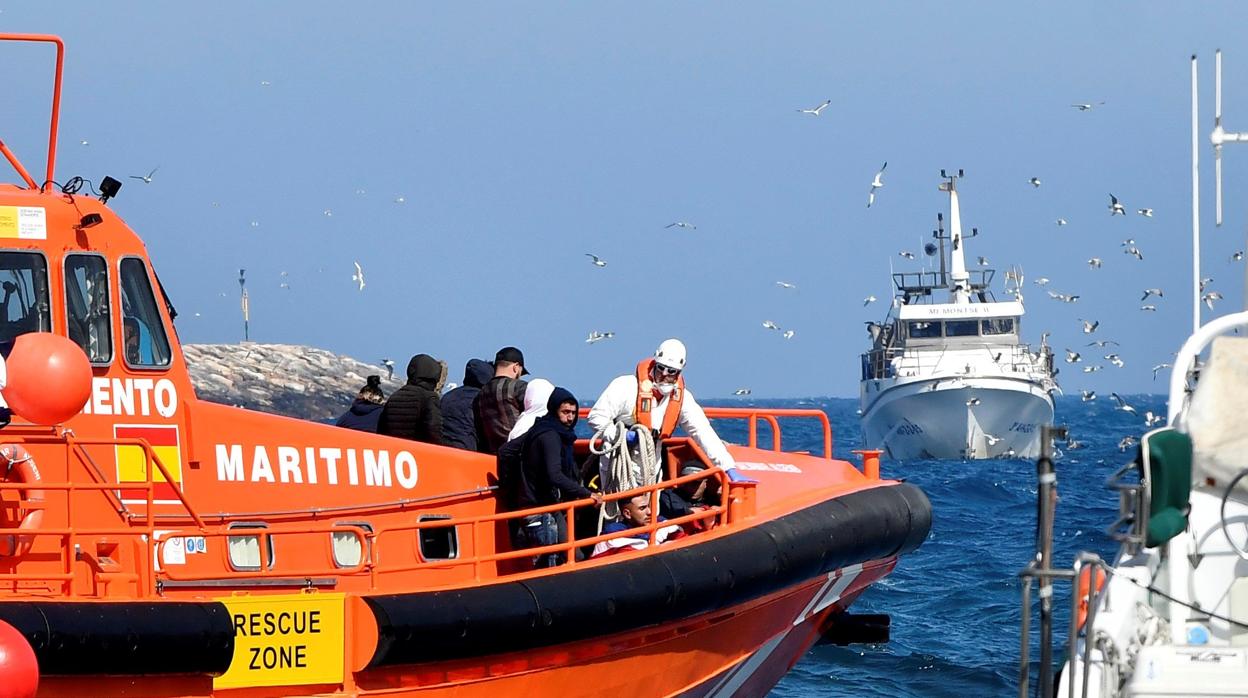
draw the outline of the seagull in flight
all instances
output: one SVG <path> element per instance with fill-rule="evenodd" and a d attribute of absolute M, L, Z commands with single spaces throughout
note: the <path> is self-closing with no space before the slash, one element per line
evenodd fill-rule
<path fill-rule="evenodd" d="M 1136 414 L 1137 410 L 1122 398 L 1116 392 L 1111 392 L 1110 396 L 1117 402 L 1117 408 L 1125 412 Z"/>
<path fill-rule="evenodd" d="M 1202 295 L 1201 299 L 1207 306 L 1211 310 L 1213 310 L 1214 304 L 1215 301 L 1223 299 L 1223 295 L 1219 292 L 1215 291 L 1211 291 Z"/>
<path fill-rule="evenodd" d="M 1099 348 L 1103 348 L 1108 345 L 1120 346 L 1120 344 L 1113 340 L 1098 340 L 1089 343 L 1085 346 L 1096 346 Z"/>
<path fill-rule="evenodd" d="M 796 285 L 792 283 L 781 281 L 776 281 L 775 284 L 779 287 L 785 289 L 797 289 Z"/>
<path fill-rule="evenodd" d="M 733 393 L 734 396 L 747 396 L 751 394 L 751 389 L 747 387 L 736 389 Z"/>
<path fill-rule="evenodd" d="M 1085 366 L 1082 370 L 1083 372 L 1088 374 L 1097 372 L 1103 369 L 1103 367 L 1099 365 L 1093 366 Z"/>
<path fill-rule="evenodd" d="M 1073 303 L 1078 302 L 1080 295 L 1077 294 L 1069 295 L 1053 291 L 1047 291 L 1048 295 L 1052 298 L 1066 303 Z"/>
<path fill-rule="evenodd" d="M 969 407 L 979 405 L 981 401 L 979 397 L 974 397 L 967 399 L 965 404 Z"/>
<path fill-rule="evenodd" d="M 1105 105 L 1104 101 L 1093 103 L 1075 103 L 1070 105 L 1071 107 L 1076 109 L 1081 112 L 1085 112 L 1093 110 L 1096 106 Z"/>
<path fill-rule="evenodd" d="M 1072 364 L 1081 361 L 1081 355 L 1077 352 L 1072 351 L 1068 348 L 1065 349 L 1066 355 L 1065 362 Z"/>
<path fill-rule="evenodd" d="M 393 379 L 393 375 L 395 363 L 393 359 L 387 358 L 383 358 L 379 363 L 388 370 L 387 380 Z"/>
<path fill-rule="evenodd" d="M 1199 284 L 1199 291 L 1201 292 L 1205 291 L 1206 287 L 1213 282 L 1214 279 L 1210 277 L 1211 278 L 1206 278 L 1200 279 Z"/>
<path fill-rule="evenodd" d="M 1152 367 L 1153 379 L 1155 382 L 1158 372 L 1171 367 L 1171 363 L 1162 363 Z"/>
<path fill-rule="evenodd" d="M 1141 251 L 1137 247 L 1133 246 L 1129 246 L 1123 250 L 1124 254 L 1135 256 L 1138 260 L 1142 261 L 1143 257 Z"/>
<path fill-rule="evenodd" d="M 800 113 L 809 114 L 815 116 L 820 116 L 822 111 L 828 107 L 831 103 L 830 99 L 814 108 L 804 109 L 797 109 L 796 111 Z"/>
<path fill-rule="evenodd" d="M 898 252 L 899 256 L 909 260 L 915 259 L 914 253 L 908 251 L 904 251 Z"/>
<path fill-rule="evenodd" d="M 1156 306 L 1151 304 L 1143 305 L 1140 308 L 1141 311 L 1145 311 L 1154 312 L 1157 310 Z"/>
<path fill-rule="evenodd" d="M 663 227 L 668 228 L 675 227 L 682 228 L 695 229 L 698 227 L 696 225 L 683 221 L 675 221 Z"/>
<path fill-rule="evenodd" d="M 1102 259 L 1097 257 L 1093 257 L 1088 260 L 1087 263 L 1091 269 L 1097 269 L 1101 268 L 1103 263 Z"/>
<path fill-rule="evenodd" d="M 1118 368 L 1122 368 L 1124 366 L 1124 362 L 1117 353 L 1111 353 L 1104 356 L 1105 359 Z"/>
<path fill-rule="evenodd" d="M 593 344 L 603 340 L 612 338 L 616 335 L 611 331 L 603 332 L 595 331 L 591 331 L 585 341 L 589 344 Z"/>
<path fill-rule="evenodd" d="M 1143 294 L 1141 298 L 1141 302 L 1148 299 L 1151 296 L 1164 297 L 1163 289 L 1157 288 L 1148 288 L 1143 290 Z"/>
<path fill-rule="evenodd" d="M 1039 277 L 1035 279 L 1032 282 L 1039 286 L 1043 286 L 1047 285 L 1050 281 L 1047 277 Z"/>
<path fill-rule="evenodd" d="M 601 268 L 607 266 L 607 262 L 603 259 L 594 254 L 590 253 L 585 253 L 585 256 L 590 257 L 594 266 Z"/>
<path fill-rule="evenodd" d="M 1095 391 L 1089 390 L 1081 390 L 1081 401 L 1086 402 L 1092 401 L 1096 399 L 1096 395 Z"/>
<path fill-rule="evenodd" d="M 1096 331 L 1099 326 L 1099 320 L 1095 321 L 1090 321 L 1079 319 L 1083 326 L 1083 334 L 1090 334 Z"/>
<path fill-rule="evenodd" d="M 1034 188 L 1038 188 L 1041 184 L 1041 180 L 1037 177 L 1032 176 L 1028 181 Z"/>
<path fill-rule="evenodd" d="M 1059 218 L 1055 220 L 1055 224 L 1060 227 L 1063 226 L 1067 225 L 1068 221 L 1063 218 Z"/>
<path fill-rule="evenodd" d="M 989 262 L 988 258 L 984 256 L 978 256 L 977 262 L 979 266 L 988 266 Z"/>
<path fill-rule="evenodd" d="M 863 299 L 863 305 L 864 307 L 877 300 L 877 299 L 874 295 L 870 295 Z"/>
<path fill-rule="evenodd" d="M 1111 212 L 1111 216 L 1116 215 L 1125 215 L 1125 208 L 1114 195 L 1110 193 L 1111 202 L 1109 208 Z"/>
<path fill-rule="evenodd" d="M 1150 411 L 1146 411 L 1144 416 L 1145 418 L 1145 423 L 1146 427 L 1152 427 L 1164 421 L 1164 416 L 1160 415 L 1156 415 Z"/>
<path fill-rule="evenodd" d="M 875 174 L 870 186 L 868 202 L 867 207 L 870 208 L 874 202 L 876 190 L 884 186 L 882 179 L 882 177 L 887 166 L 887 161 L 885 161 L 879 171 Z"/>
<path fill-rule="evenodd" d="M 132 175 L 128 177 L 135 179 L 138 179 L 142 181 L 146 184 L 150 184 L 153 180 L 154 173 L 159 169 L 159 165 L 146 175 Z"/>
<path fill-rule="evenodd" d="M 787 340 L 792 338 L 795 334 L 795 330 L 785 330 L 782 335 L 783 339 Z"/>
<path fill-rule="evenodd" d="M 1136 214 L 1146 217 L 1153 217 L 1153 208 L 1141 208 L 1136 210 Z"/>
<path fill-rule="evenodd" d="M 358 261 L 354 261 L 355 272 L 352 276 L 352 280 L 357 283 L 359 292 L 362 291 L 365 286 L 365 281 L 361 266 Z"/>
<path fill-rule="evenodd" d="M 781 329 L 776 323 L 770 320 L 763 320 L 762 326 L 766 329 L 771 330 L 780 331 Z"/>
<path fill-rule="evenodd" d="M 1229 261 L 1235 262 L 1244 260 L 1244 251 L 1236 251 L 1230 256 Z"/>
<path fill-rule="evenodd" d="M 1129 448 L 1137 443 L 1136 437 L 1129 435 L 1123 438 L 1118 445 L 1119 452 L 1125 452 Z"/>

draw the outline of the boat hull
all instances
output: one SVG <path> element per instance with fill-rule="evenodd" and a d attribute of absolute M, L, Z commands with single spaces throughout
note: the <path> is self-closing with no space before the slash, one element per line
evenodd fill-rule
<path fill-rule="evenodd" d="M 979 379 L 923 378 L 881 385 L 877 393 L 864 384 L 862 427 L 864 447 L 885 450 L 892 459 L 905 460 L 926 458 L 943 459 L 1036 458 L 1039 454 L 1040 426 L 1051 423 L 1054 413 L 1052 398 L 1036 384 L 1027 381 L 998 378 Z M 884 381 L 867 381 L 876 385 Z"/>

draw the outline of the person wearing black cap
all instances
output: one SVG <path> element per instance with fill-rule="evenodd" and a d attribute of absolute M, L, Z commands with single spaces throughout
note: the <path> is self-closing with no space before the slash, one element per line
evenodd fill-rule
<path fill-rule="evenodd" d="M 528 384 L 520 378 L 529 373 L 524 364 L 524 356 L 519 349 L 510 346 L 500 349 L 496 354 L 494 365 L 494 377 L 487 382 L 473 401 L 473 410 L 477 434 L 477 447 L 480 452 L 496 455 L 499 448 L 508 440 L 509 434 L 524 409 L 524 397 Z"/>

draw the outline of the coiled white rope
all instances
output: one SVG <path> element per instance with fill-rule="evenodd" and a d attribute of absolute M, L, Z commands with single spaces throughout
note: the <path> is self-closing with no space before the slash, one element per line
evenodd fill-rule
<path fill-rule="evenodd" d="M 623 418 L 597 431 L 590 440 L 590 452 L 606 460 L 607 468 L 600 467 L 600 489 L 605 494 L 613 494 L 657 483 L 660 472 L 658 450 L 651 430 L 644 425 L 630 424 Z M 604 519 L 617 519 L 620 514 L 618 501 L 607 501 L 602 508 L 599 523 L 600 532 Z M 636 433 L 636 459 L 627 437 L 629 432 Z M 614 430 L 616 438 L 609 441 L 606 437 L 606 432 Z"/>

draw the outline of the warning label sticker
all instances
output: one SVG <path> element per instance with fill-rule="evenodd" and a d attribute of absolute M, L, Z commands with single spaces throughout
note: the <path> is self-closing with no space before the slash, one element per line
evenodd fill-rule
<path fill-rule="evenodd" d="M 28 207 L 0 206 L 0 238 L 40 240 L 47 238 L 46 210 L 41 207 Z"/>
<path fill-rule="evenodd" d="M 319 593 L 270 596 L 220 598 L 231 614 L 235 638 L 233 659 L 228 671 L 214 680 L 214 689 L 250 686 L 276 686 L 341 683 L 344 675 L 344 594 Z"/>

